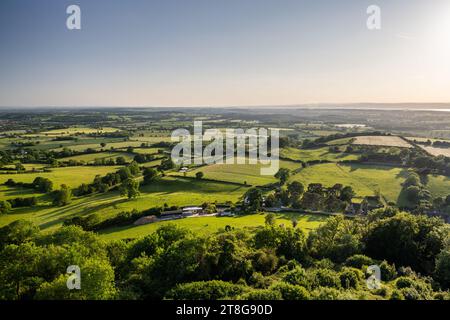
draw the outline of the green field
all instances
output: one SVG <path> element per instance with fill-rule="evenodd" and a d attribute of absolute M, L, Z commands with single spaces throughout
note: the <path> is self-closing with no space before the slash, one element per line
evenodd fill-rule
<path fill-rule="evenodd" d="M 0 174 L 0 184 L 5 183 L 9 178 L 13 179 L 17 182 L 31 183 L 37 177 L 42 177 L 50 179 L 54 183 L 54 188 L 59 188 L 60 184 L 65 184 L 70 187 L 73 188 L 77 187 L 83 183 L 91 183 L 97 174 L 103 176 L 108 173 L 117 171 L 120 167 L 116 166 L 98 166 L 94 167 L 84 166 L 79 166 L 77 167 L 52 168 L 50 172 L 27 173 L 17 174 Z"/>
<path fill-rule="evenodd" d="M 297 174 L 289 179 L 299 181 L 306 185 L 310 183 L 321 183 L 326 186 L 331 186 L 337 183 L 351 186 L 356 192 L 358 197 L 362 197 L 376 194 L 379 190 L 387 201 L 398 202 L 399 205 L 406 205 L 405 200 L 400 195 L 402 189 L 402 185 L 408 172 L 406 169 L 388 166 L 370 165 L 356 164 L 350 165 L 328 164 L 320 164 L 305 168 Z M 429 180 L 427 187 L 434 197 L 447 195 L 450 189 L 450 179 L 442 176 L 429 176 Z"/>
<path fill-rule="evenodd" d="M 430 190 L 434 197 L 444 197 L 444 198 L 449 195 L 450 191 L 450 178 L 448 177 L 436 175 L 428 175 L 428 181 L 426 185 L 429 190 Z"/>
<path fill-rule="evenodd" d="M 124 157 L 126 161 L 130 162 L 134 159 L 134 154 L 122 152 L 102 152 L 100 153 L 86 154 L 69 157 L 58 159 L 58 160 L 63 162 L 71 160 L 82 161 L 87 162 L 85 163 L 94 162 L 95 160 L 110 159 L 115 159 L 119 157 Z"/>
<path fill-rule="evenodd" d="M 357 155 L 341 153 L 334 153 L 330 152 L 328 146 L 323 148 L 313 149 L 306 149 L 308 150 L 293 148 L 284 148 L 280 150 L 280 156 L 286 158 L 294 160 L 299 160 L 307 162 L 307 161 L 320 160 L 336 161 L 351 160 L 355 160 L 359 157 Z"/>
<path fill-rule="evenodd" d="M 82 134 L 103 133 L 107 133 L 116 132 L 120 130 L 116 128 L 106 127 L 99 128 L 79 127 L 69 127 L 71 128 L 57 129 L 43 132 L 40 134 L 47 135 L 67 135 Z"/>
<path fill-rule="evenodd" d="M 200 171 L 204 173 L 204 178 L 208 179 L 238 183 L 256 186 L 260 186 L 275 182 L 278 180 L 273 177 L 275 176 L 261 175 L 260 169 L 263 167 L 267 167 L 267 165 L 255 164 L 257 165 L 249 164 L 213 164 L 215 165 L 204 166 L 188 172 L 186 176 L 195 177 L 196 173 Z M 289 161 L 280 161 L 280 167 L 287 168 L 291 170 L 295 170 L 300 168 L 301 164 Z"/>
<path fill-rule="evenodd" d="M 253 214 L 233 217 L 197 217 L 181 219 L 169 221 L 165 221 L 139 226 L 118 227 L 105 230 L 101 233 L 101 237 L 106 240 L 112 240 L 128 238 L 136 238 L 144 236 L 154 231 L 160 226 L 172 223 L 184 227 L 197 234 L 206 234 L 215 232 L 222 228 L 224 228 L 228 225 L 237 228 L 253 228 L 265 225 L 264 214 Z M 298 228 L 308 232 L 320 226 L 327 218 L 326 216 L 295 213 L 281 213 L 277 215 L 277 224 L 291 225 L 291 218 L 295 218 L 298 222 Z"/>
<path fill-rule="evenodd" d="M 291 181 L 299 181 L 306 185 L 313 183 L 321 183 L 326 186 L 332 186 L 337 183 L 350 186 L 354 189 L 358 196 L 362 197 L 375 194 L 379 190 L 388 201 L 397 201 L 399 195 L 402 187 L 401 185 L 404 180 L 405 169 L 399 168 L 395 168 L 386 166 L 350 165 L 328 164 L 320 164 L 305 168 L 295 176 L 291 177 Z"/>

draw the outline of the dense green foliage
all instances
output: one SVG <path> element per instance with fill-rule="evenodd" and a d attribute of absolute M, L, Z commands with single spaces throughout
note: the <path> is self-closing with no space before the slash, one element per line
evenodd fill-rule
<path fill-rule="evenodd" d="M 240 299 L 280 299 L 297 300 L 320 299 L 449 299 L 450 229 L 439 219 L 412 215 L 389 208 L 371 213 L 368 217 L 350 220 L 340 216 L 333 217 L 316 230 L 307 235 L 299 229 L 282 225 L 278 226 L 270 215 L 266 215 L 266 226 L 250 231 L 229 228 L 207 236 L 199 236 L 172 224 L 165 225 L 147 236 L 136 240 L 103 242 L 93 233 L 84 231 L 74 226 L 64 227 L 52 233 L 42 233 L 30 223 L 19 221 L 0 229 L 0 283 L 5 284 L 0 290 L 0 299 Z M 366 267 L 378 263 L 382 272 L 381 289 L 369 290 L 365 285 Z M 81 290 L 67 290 L 66 283 L 69 275 L 64 272 L 69 265 L 80 265 L 82 277 Z"/>

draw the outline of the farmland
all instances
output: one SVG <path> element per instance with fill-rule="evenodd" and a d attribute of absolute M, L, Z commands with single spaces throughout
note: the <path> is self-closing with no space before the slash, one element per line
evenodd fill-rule
<path fill-rule="evenodd" d="M 10 150 L 18 158 L 2 166 L 0 177 L 0 200 L 12 200 L 19 198 L 36 197 L 39 203 L 31 208 L 13 208 L 9 214 L 0 216 L 0 226 L 18 219 L 29 219 L 45 230 L 52 230 L 60 227 L 68 218 L 81 217 L 97 214 L 103 218 L 113 217 L 121 212 L 142 211 L 157 207 L 170 206 L 197 206 L 204 203 L 239 204 L 250 187 L 264 187 L 264 194 L 270 193 L 280 180 L 272 175 L 261 175 L 262 164 L 215 164 L 189 167 L 186 172 L 180 172 L 179 167 L 158 171 L 159 179 L 149 184 L 143 184 L 143 168 L 158 169 L 168 156 L 171 128 L 188 127 L 195 117 L 166 116 L 161 121 L 145 120 L 147 116 L 153 119 L 152 113 L 135 116 L 132 112 L 125 115 L 108 117 L 108 122 L 102 125 L 75 124 L 61 129 L 9 130 L 9 135 L 0 139 L 0 150 Z M 402 205 L 407 203 L 402 192 L 402 185 L 411 169 L 390 164 L 386 165 L 358 163 L 360 156 L 358 146 L 368 146 L 377 153 L 399 155 L 402 148 L 410 146 L 399 136 L 380 135 L 356 136 L 370 128 L 294 122 L 290 124 L 272 123 L 270 119 L 265 123 L 252 121 L 217 119 L 217 116 L 204 115 L 198 117 L 210 125 L 221 125 L 220 130 L 230 126 L 242 125 L 250 127 L 261 126 L 282 128 L 282 136 L 289 139 L 292 143 L 280 149 L 280 167 L 291 170 L 287 184 L 297 180 L 307 188 L 309 184 L 320 183 L 329 188 L 337 183 L 354 188 L 354 201 L 361 202 L 365 197 L 380 194 L 385 201 Z M 57 191 L 63 183 L 74 191 L 82 184 L 91 184 L 96 176 L 102 177 L 132 163 L 136 156 L 153 155 L 155 159 L 150 158 L 139 163 L 141 172 L 132 179 L 140 183 L 138 197 L 128 199 L 120 194 L 118 185 L 103 193 L 95 192 L 81 196 L 73 196 L 70 203 L 62 207 L 55 207 L 52 203 L 52 195 L 41 193 L 29 188 L 7 186 L 2 184 L 12 178 L 15 182 L 31 183 L 38 177 L 50 179 Z M 250 215 L 237 218 L 213 218 L 183 219 L 175 222 L 200 232 L 204 229 L 212 232 L 227 225 L 240 227 L 263 225 L 263 215 Z M 146 226 L 111 228 L 101 236 L 109 239 L 142 236 L 166 222 Z M 434 197 L 445 197 L 450 189 L 449 179 L 439 174 L 429 174 L 425 185 Z M 327 138 L 329 134 L 338 137 L 318 146 L 302 147 L 302 142 L 306 137 L 311 140 L 315 137 Z M 49 161 L 20 160 L 31 152 L 40 152 L 39 157 L 50 157 Z M 116 160 L 122 156 L 127 163 L 120 165 L 114 165 L 99 160 Z M 24 172 L 16 172 L 16 164 L 23 162 Z M 284 223 L 290 219 L 280 215 L 279 220 Z M 352 143 L 356 152 L 351 150 Z M 196 177 L 202 172 L 201 179 Z M 350 131 L 353 135 L 345 136 Z M 202 228 L 206 225 L 212 228 Z"/>
<path fill-rule="evenodd" d="M 288 148 L 283 148 L 280 152 L 280 157 L 288 158 L 294 160 L 309 161 L 324 160 L 336 162 L 336 161 L 353 160 L 357 159 L 356 155 L 332 152 L 327 148 L 308 149 Z M 337 144 L 341 143 L 345 143 L 349 139 L 346 139 L 335 143 Z"/>
<path fill-rule="evenodd" d="M 221 181 L 260 186 L 271 183 L 276 182 L 276 179 L 272 176 L 261 175 L 261 168 L 268 166 L 259 164 L 255 165 L 251 164 L 215 164 L 198 168 L 187 173 L 187 176 L 194 177 L 197 172 L 204 172 L 204 178 Z M 292 170 L 300 169 L 300 165 L 301 164 L 289 161 L 280 161 L 280 167 Z"/>
<path fill-rule="evenodd" d="M 450 157 L 450 148 L 442 148 L 427 146 L 421 146 L 425 151 L 434 156 L 439 156 L 441 155 L 446 157 Z"/>
<path fill-rule="evenodd" d="M 13 179 L 17 182 L 31 183 L 36 177 L 43 177 L 51 180 L 57 188 L 61 185 L 65 184 L 73 189 L 83 183 L 91 183 L 96 175 L 104 175 L 111 172 L 114 172 L 120 167 L 114 166 L 90 167 L 84 166 L 79 167 L 53 168 L 48 172 L 25 173 L 15 174 L 0 174 L 0 184 L 4 183 L 9 179 Z"/>
<path fill-rule="evenodd" d="M 154 231 L 161 226 L 169 224 L 174 224 L 192 231 L 196 234 L 203 235 L 216 232 L 220 229 L 223 229 L 227 226 L 243 229 L 251 229 L 264 226 L 265 220 L 265 214 L 257 214 L 233 217 L 213 217 L 189 218 L 167 221 L 139 226 L 119 227 L 105 230 L 100 233 L 101 237 L 106 240 L 114 240 L 126 238 L 136 238 L 144 236 Z M 298 222 L 298 227 L 307 232 L 311 231 L 321 225 L 327 218 L 327 216 L 292 213 L 281 213 L 276 215 L 277 223 L 289 225 L 294 217 Z"/>
<path fill-rule="evenodd" d="M 364 145 L 383 146 L 400 147 L 407 148 L 411 148 L 411 145 L 407 142 L 401 138 L 396 136 L 360 136 L 355 138 L 353 144 L 358 145 Z"/>

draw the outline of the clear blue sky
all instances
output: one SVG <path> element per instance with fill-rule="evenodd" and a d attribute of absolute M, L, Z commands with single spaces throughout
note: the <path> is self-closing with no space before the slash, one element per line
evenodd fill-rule
<path fill-rule="evenodd" d="M 444 0 L 308 0 L 92 0 L 75 1 L 58 0 L 0 0 L 0 106 L 207 106 L 292 104 L 326 102 L 450 102 L 450 1 Z M 77 31 L 66 30 L 66 6 L 78 3 L 82 12 L 82 29 Z M 366 9 L 371 4 L 380 5 L 382 12 L 382 30 L 369 32 L 366 27 Z"/>

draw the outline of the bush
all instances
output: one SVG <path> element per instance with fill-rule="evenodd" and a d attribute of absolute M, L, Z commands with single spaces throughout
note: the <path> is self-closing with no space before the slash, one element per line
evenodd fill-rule
<path fill-rule="evenodd" d="M 283 299 L 286 300 L 308 300 L 310 299 L 310 295 L 308 291 L 308 290 L 301 286 L 280 282 L 270 288 L 270 289 L 279 291 L 281 294 Z"/>
<path fill-rule="evenodd" d="M 380 267 L 381 275 L 381 280 L 386 282 L 391 281 L 397 277 L 397 272 L 395 266 L 396 265 L 390 265 L 387 261 L 383 261 L 379 266 Z"/>
<path fill-rule="evenodd" d="M 286 273 L 287 274 L 283 277 L 283 281 L 293 285 L 307 286 L 308 285 L 308 281 L 306 272 L 301 266 L 297 266 L 292 270 Z"/>
<path fill-rule="evenodd" d="M 211 300 L 228 299 L 233 298 L 243 293 L 249 289 L 242 285 L 238 285 L 228 282 L 221 281 L 215 280 L 210 281 L 192 282 L 191 283 L 181 284 L 177 285 L 174 289 L 171 289 L 168 293 L 166 297 L 170 299 L 181 300 Z"/>
<path fill-rule="evenodd" d="M 338 300 L 340 295 L 340 291 L 334 288 L 332 288 L 322 287 L 317 289 L 312 292 L 312 299 L 315 300 Z"/>
<path fill-rule="evenodd" d="M 345 261 L 345 265 L 349 267 L 357 268 L 358 269 L 362 269 L 363 266 L 369 266 L 374 264 L 374 262 L 371 258 L 364 255 L 358 254 L 350 257 Z"/>
<path fill-rule="evenodd" d="M 325 287 L 340 288 L 341 286 L 341 282 L 339 277 L 337 273 L 331 270 L 327 269 L 316 269 L 312 272 L 311 277 L 311 285 L 315 287 Z"/>
<path fill-rule="evenodd" d="M 339 276 L 340 282 L 342 287 L 346 289 L 358 289 L 360 285 L 360 283 L 363 278 L 363 276 L 362 272 L 358 269 L 352 268 L 345 268 L 340 272 Z"/>
<path fill-rule="evenodd" d="M 282 295 L 279 291 L 267 289 L 256 289 L 242 295 L 240 299 L 247 300 L 282 300 Z"/>
<path fill-rule="evenodd" d="M 0 214 L 7 214 L 11 212 L 12 207 L 10 203 L 11 202 L 5 201 L 0 201 Z"/>

